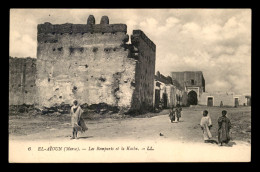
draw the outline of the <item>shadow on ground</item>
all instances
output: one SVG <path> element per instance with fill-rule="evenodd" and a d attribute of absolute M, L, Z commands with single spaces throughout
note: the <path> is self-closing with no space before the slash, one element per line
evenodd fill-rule
<path fill-rule="evenodd" d="M 87 136 L 83 137 L 78 137 L 78 139 L 84 139 L 93 138 L 93 136 Z"/>
<path fill-rule="evenodd" d="M 235 145 L 237 144 L 233 141 L 228 142 L 230 143 L 223 145 L 227 147 L 233 147 L 231 146 Z"/>

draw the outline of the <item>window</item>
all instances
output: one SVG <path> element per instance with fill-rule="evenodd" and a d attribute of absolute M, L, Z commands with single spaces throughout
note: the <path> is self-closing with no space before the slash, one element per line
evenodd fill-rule
<path fill-rule="evenodd" d="M 195 83 L 193 79 L 191 79 L 191 85 L 194 85 Z"/>
<path fill-rule="evenodd" d="M 97 46 L 96 48 L 95 46 L 92 51 L 95 52 L 99 51 L 98 50 Z"/>

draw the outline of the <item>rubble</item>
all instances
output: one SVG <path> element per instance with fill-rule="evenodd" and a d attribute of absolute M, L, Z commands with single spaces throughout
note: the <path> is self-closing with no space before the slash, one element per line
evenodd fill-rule
<path fill-rule="evenodd" d="M 54 106 L 48 107 L 43 107 L 43 109 L 41 109 L 42 114 L 46 114 L 55 113 L 56 115 L 59 114 L 66 114 L 70 113 L 70 111 L 71 105 L 63 103 L 59 104 L 61 105 L 55 104 Z"/>
<path fill-rule="evenodd" d="M 109 112 L 112 113 L 110 112 L 114 113 L 118 113 L 119 111 L 118 107 L 114 107 L 109 105 L 105 103 L 100 103 L 98 104 L 93 104 L 88 107 L 88 109 L 93 110 L 94 110 L 95 113 L 101 114 L 105 114 Z"/>
<path fill-rule="evenodd" d="M 46 114 L 52 115 L 59 116 L 63 114 L 68 114 L 70 113 L 71 105 L 63 103 L 59 104 L 55 104 L 54 106 L 48 107 L 36 107 L 33 105 L 25 105 L 27 104 L 19 105 L 10 105 L 9 108 L 9 113 L 10 115 L 27 114 L 31 116 L 40 115 L 48 115 Z M 90 112 L 93 112 L 97 114 L 101 114 L 102 115 L 107 114 L 112 115 L 110 114 L 118 113 L 119 111 L 118 107 L 114 107 L 104 103 L 94 104 L 90 105 L 90 106 L 86 103 L 79 106 L 83 109 L 83 115 L 87 115 L 89 111 Z"/>
<path fill-rule="evenodd" d="M 20 105 L 10 105 L 9 108 L 9 115 L 15 115 L 27 113 L 31 113 L 35 110 L 34 105 L 29 105 L 24 104 Z"/>

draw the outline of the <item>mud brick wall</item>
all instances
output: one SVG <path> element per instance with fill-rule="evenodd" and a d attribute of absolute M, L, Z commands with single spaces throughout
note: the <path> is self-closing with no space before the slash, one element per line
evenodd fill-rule
<path fill-rule="evenodd" d="M 155 68 L 155 45 L 142 31 L 138 30 L 133 31 L 132 40 L 132 44 L 127 44 L 129 37 L 127 34 L 127 26 L 124 24 L 109 24 L 109 20 L 106 15 L 101 18 L 100 24 L 96 24 L 94 16 L 90 15 L 86 24 L 72 24 L 68 23 L 59 25 L 54 25 L 50 23 L 39 24 L 37 28 L 37 60 L 29 58 L 25 59 L 19 58 L 10 58 L 9 101 L 10 104 L 34 104 L 41 107 L 42 106 L 50 107 L 61 103 L 70 104 L 76 99 L 82 104 L 86 103 L 89 105 L 103 103 L 113 106 L 119 107 L 121 111 L 126 112 L 132 110 L 153 108 L 153 87 Z"/>
<path fill-rule="evenodd" d="M 36 87 L 35 83 L 36 79 L 36 59 L 34 58 L 17 58 L 9 57 L 9 105 L 20 105 L 25 103 L 26 104 L 34 104 L 34 98 L 36 91 Z"/>
<path fill-rule="evenodd" d="M 174 90 L 176 92 L 174 88 L 175 87 L 171 85 L 167 85 L 169 86 L 166 86 L 167 101 L 167 107 L 170 108 L 174 106 L 175 101 L 175 97 Z"/>
<path fill-rule="evenodd" d="M 136 69 L 137 60 L 134 58 L 131 46 L 126 44 L 130 37 L 126 34 L 128 28 L 123 24 L 109 24 L 108 18 L 104 16 L 101 20 L 101 24 L 95 24 L 95 20 L 93 16 L 89 16 L 87 25 L 76 25 L 72 24 L 54 25 L 47 23 L 38 25 L 37 67 L 37 102 L 43 106 L 51 106 L 57 103 L 72 103 L 75 98 L 81 103 L 93 104 L 104 103 L 114 106 L 118 106 L 124 109 L 131 109 L 132 100 L 132 96 L 135 89 Z"/>
<path fill-rule="evenodd" d="M 153 107 L 154 82 L 155 67 L 156 53 L 156 47 L 154 43 L 140 30 L 134 30 L 132 35 L 131 36 L 131 42 L 138 50 L 138 62 L 136 68 L 136 86 L 133 99 L 133 104 L 132 104 L 135 109 L 143 108 L 146 109 L 152 109 Z"/>
<path fill-rule="evenodd" d="M 213 106 L 220 106 L 221 101 L 223 102 L 223 106 L 230 106 L 234 107 L 235 105 L 235 98 L 238 98 L 239 104 L 241 106 L 243 106 L 244 103 L 246 103 L 246 99 L 245 96 L 241 95 L 236 95 L 232 93 L 203 93 L 200 98 L 198 104 L 201 105 L 207 105 L 208 96 L 209 97 L 213 97 Z"/>

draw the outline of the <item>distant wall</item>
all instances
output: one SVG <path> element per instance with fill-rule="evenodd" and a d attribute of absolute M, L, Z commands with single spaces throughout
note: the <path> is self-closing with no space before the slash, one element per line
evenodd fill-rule
<path fill-rule="evenodd" d="M 36 59 L 34 58 L 17 58 L 9 57 L 9 105 L 20 105 L 25 103 L 28 104 L 35 104 L 34 100 L 36 91 L 36 87 L 35 83 L 36 77 L 35 72 L 36 74 Z"/>
<path fill-rule="evenodd" d="M 245 102 L 246 106 L 247 105 L 247 101 L 245 97 L 246 96 L 240 95 L 236 95 L 233 93 L 203 93 L 200 98 L 198 104 L 201 105 L 207 105 L 208 96 L 209 97 L 213 97 L 213 106 L 220 106 L 221 100 L 223 104 L 223 106 L 230 106 L 234 107 L 235 105 L 235 98 L 238 98 L 239 104 L 239 106 L 243 106 Z"/>
<path fill-rule="evenodd" d="M 205 92 L 205 79 L 204 81 L 203 73 L 200 71 L 185 71 L 183 72 L 171 72 L 171 75 L 173 79 L 176 79 L 184 88 L 184 86 L 189 87 L 200 87 L 200 94 L 202 94 L 202 92 Z M 195 81 L 194 82 L 193 84 L 191 80 Z"/>

